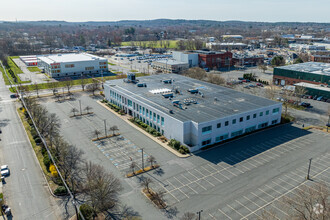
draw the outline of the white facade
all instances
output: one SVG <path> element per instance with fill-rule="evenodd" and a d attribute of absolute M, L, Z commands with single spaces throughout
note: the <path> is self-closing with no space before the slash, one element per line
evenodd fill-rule
<path fill-rule="evenodd" d="M 173 51 L 172 54 L 173 59 L 179 62 L 189 63 L 189 68 L 193 67 L 198 66 L 198 55 L 197 53 L 193 53 L 177 51 Z"/>
<path fill-rule="evenodd" d="M 143 99 L 133 91 L 130 91 L 126 85 L 124 90 L 120 85 L 113 85 L 106 83 L 104 90 L 106 99 L 120 107 L 128 114 L 139 119 L 148 125 L 152 127 L 169 139 L 175 139 L 188 146 L 191 152 L 201 149 L 206 146 L 221 142 L 227 139 L 233 138 L 237 136 L 280 123 L 281 117 L 282 104 L 278 102 L 272 102 L 273 104 L 247 111 L 236 114 L 234 113 L 228 116 L 218 118 L 213 120 L 197 122 L 194 117 L 190 119 L 181 120 L 162 106 L 148 100 L 143 95 Z"/>
<path fill-rule="evenodd" d="M 77 75 L 78 76 L 88 74 L 98 74 L 102 72 L 100 71 L 107 72 L 108 70 L 108 63 L 106 58 L 103 58 L 89 54 L 85 53 L 80 53 L 78 54 L 60 54 L 41 56 L 38 57 L 38 66 L 44 69 L 45 73 L 52 77 L 60 77 L 73 76 Z"/>

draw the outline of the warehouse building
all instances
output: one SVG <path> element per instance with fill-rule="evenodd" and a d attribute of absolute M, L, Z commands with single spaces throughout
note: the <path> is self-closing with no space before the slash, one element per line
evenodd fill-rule
<path fill-rule="evenodd" d="M 86 53 L 73 53 L 69 54 L 57 54 L 41 56 L 38 56 L 38 67 L 44 70 L 45 73 L 52 77 L 65 77 L 69 76 L 93 74 L 98 74 L 102 72 L 108 72 L 108 66 L 107 59 L 96 56 Z"/>
<path fill-rule="evenodd" d="M 189 63 L 189 68 L 198 66 L 198 54 L 196 53 L 191 52 L 173 51 L 172 54 L 173 59 L 179 62 Z"/>
<path fill-rule="evenodd" d="M 303 63 L 285 66 L 278 67 L 274 68 L 273 76 L 273 80 L 276 85 L 283 85 L 281 86 L 289 85 L 293 85 L 296 83 L 303 82 L 315 84 L 330 84 L 330 63 L 312 62 L 306 62 L 308 63 Z"/>
<path fill-rule="evenodd" d="M 326 99 L 330 99 L 330 87 L 328 86 L 312 84 L 310 83 L 301 82 L 299 83 L 294 84 L 295 87 L 302 87 L 306 89 L 307 90 L 306 94 L 313 96 L 321 97 L 319 96 L 321 96 Z"/>
<path fill-rule="evenodd" d="M 20 60 L 25 63 L 26 66 L 35 66 L 39 65 L 37 63 L 37 57 L 36 55 L 33 55 L 29 56 L 20 56 Z"/>
<path fill-rule="evenodd" d="M 134 75 L 129 75 L 129 79 L 106 81 L 104 90 L 106 99 L 112 103 L 116 104 L 128 114 L 141 120 L 148 125 L 152 127 L 169 139 L 175 139 L 188 146 L 192 152 L 200 149 L 208 145 L 217 143 L 263 128 L 280 123 L 282 103 L 243 93 L 227 88 L 175 74 L 163 74 L 141 77 L 137 81 Z"/>

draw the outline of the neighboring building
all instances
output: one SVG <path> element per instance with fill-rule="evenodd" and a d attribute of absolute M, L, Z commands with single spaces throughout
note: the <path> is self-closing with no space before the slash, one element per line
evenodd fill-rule
<path fill-rule="evenodd" d="M 178 73 L 183 70 L 185 70 L 189 68 L 189 64 L 185 62 L 181 62 L 173 60 L 160 60 L 158 61 L 153 61 L 151 65 L 154 69 L 159 70 L 163 72 L 170 73 Z"/>
<path fill-rule="evenodd" d="M 227 50 L 229 51 L 237 49 L 238 50 L 246 49 L 248 46 L 247 44 L 241 43 L 225 43 L 209 42 L 211 43 L 206 43 L 206 48 L 213 50 Z"/>
<path fill-rule="evenodd" d="M 323 86 L 310 83 L 301 82 L 299 83 L 294 84 L 294 86 L 299 87 L 304 87 L 307 91 L 306 95 L 307 94 L 313 96 L 318 96 L 318 97 L 322 96 L 327 99 L 330 99 L 330 87 L 322 85 Z"/>
<path fill-rule="evenodd" d="M 206 51 L 199 50 L 194 52 L 198 53 L 199 61 L 199 66 L 203 68 L 207 68 L 212 69 L 217 68 L 215 69 L 228 68 L 232 66 L 233 66 L 232 55 L 232 53 L 230 52 L 224 52 Z"/>
<path fill-rule="evenodd" d="M 330 55 L 312 55 L 311 54 L 310 59 L 312 62 L 317 62 L 330 63 Z"/>
<path fill-rule="evenodd" d="M 226 41 L 241 40 L 243 40 L 243 36 L 241 35 L 222 35 L 222 39 Z"/>
<path fill-rule="evenodd" d="M 263 128 L 280 123 L 282 103 L 274 101 L 240 92 L 227 88 L 175 74 L 164 74 L 141 77 L 137 81 L 131 77 L 127 80 L 112 80 L 105 83 L 104 93 L 107 100 L 115 104 L 131 116 L 141 119 L 143 122 L 152 127 L 169 139 L 175 139 L 188 146 L 191 151 L 195 151 L 200 149 L 205 146 L 217 143 Z"/>
<path fill-rule="evenodd" d="M 42 56 L 38 56 L 38 66 L 44 70 L 46 74 L 52 77 L 61 77 L 90 74 L 98 74 L 102 72 L 108 72 L 108 64 L 107 59 L 86 53 L 77 53 L 73 54 L 57 54 Z"/>
<path fill-rule="evenodd" d="M 285 66 L 278 67 L 274 67 L 273 80 L 276 85 L 292 85 L 299 82 L 304 82 L 316 84 L 330 84 L 330 64 L 326 63 L 314 62 L 306 62 L 308 63 L 303 63 Z"/>
<path fill-rule="evenodd" d="M 187 63 L 189 64 L 189 68 L 193 67 L 198 66 L 198 55 L 197 53 L 189 52 L 173 51 L 172 54 L 173 59 L 179 62 Z"/>
<path fill-rule="evenodd" d="M 259 64 L 263 64 L 264 62 L 264 57 L 262 56 L 253 55 L 243 54 L 238 54 L 234 53 L 233 56 L 233 64 L 236 66 L 257 66 Z"/>
<path fill-rule="evenodd" d="M 21 61 L 23 62 L 28 66 L 36 66 L 38 65 L 37 61 L 37 57 L 36 55 L 33 55 L 29 56 L 20 56 Z"/>

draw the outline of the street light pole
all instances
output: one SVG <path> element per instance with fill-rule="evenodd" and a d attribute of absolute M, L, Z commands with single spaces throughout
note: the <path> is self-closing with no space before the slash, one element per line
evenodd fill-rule
<path fill-rule="evenodd" d="M 142 170 L 144 170 L 144 155 L 143 148 L 141 149 L 142 151 Z"/>
<path fill-rule="evenodd" d="M 79 100 L 80 110 L 80 114 L 82 115 L 81 100 Z"/>
<path fill-rule="evenodd" d="M 202 210 L 201 210 L 197 212 L 198 216 L 198 219 L 200 220 L 201 218 L 201 213 L 204 211 Z"/>
<path fill-rule="evenodd" d="M 311 178 L 309 177 L 311 165 L 312 158 L 309 159 L 309 164 L 308 171 L 306 179 L 308 180 Z"/>

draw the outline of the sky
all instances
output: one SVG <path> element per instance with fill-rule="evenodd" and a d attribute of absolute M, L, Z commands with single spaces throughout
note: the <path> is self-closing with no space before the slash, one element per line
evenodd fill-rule
<path fill-rule="evenodd" d="M 0 21 L 25 21 L 48 20 L 75 21 L 107 21 L 130 20 L 147 20 L 163 18 L 176 19 L 187 19 L 196 20 L 201 19 L 222 21 L 233 20 L 277 22 L 281 21 L 298 22 L 330 22 L 330 0 L 0 0 Z"/>

